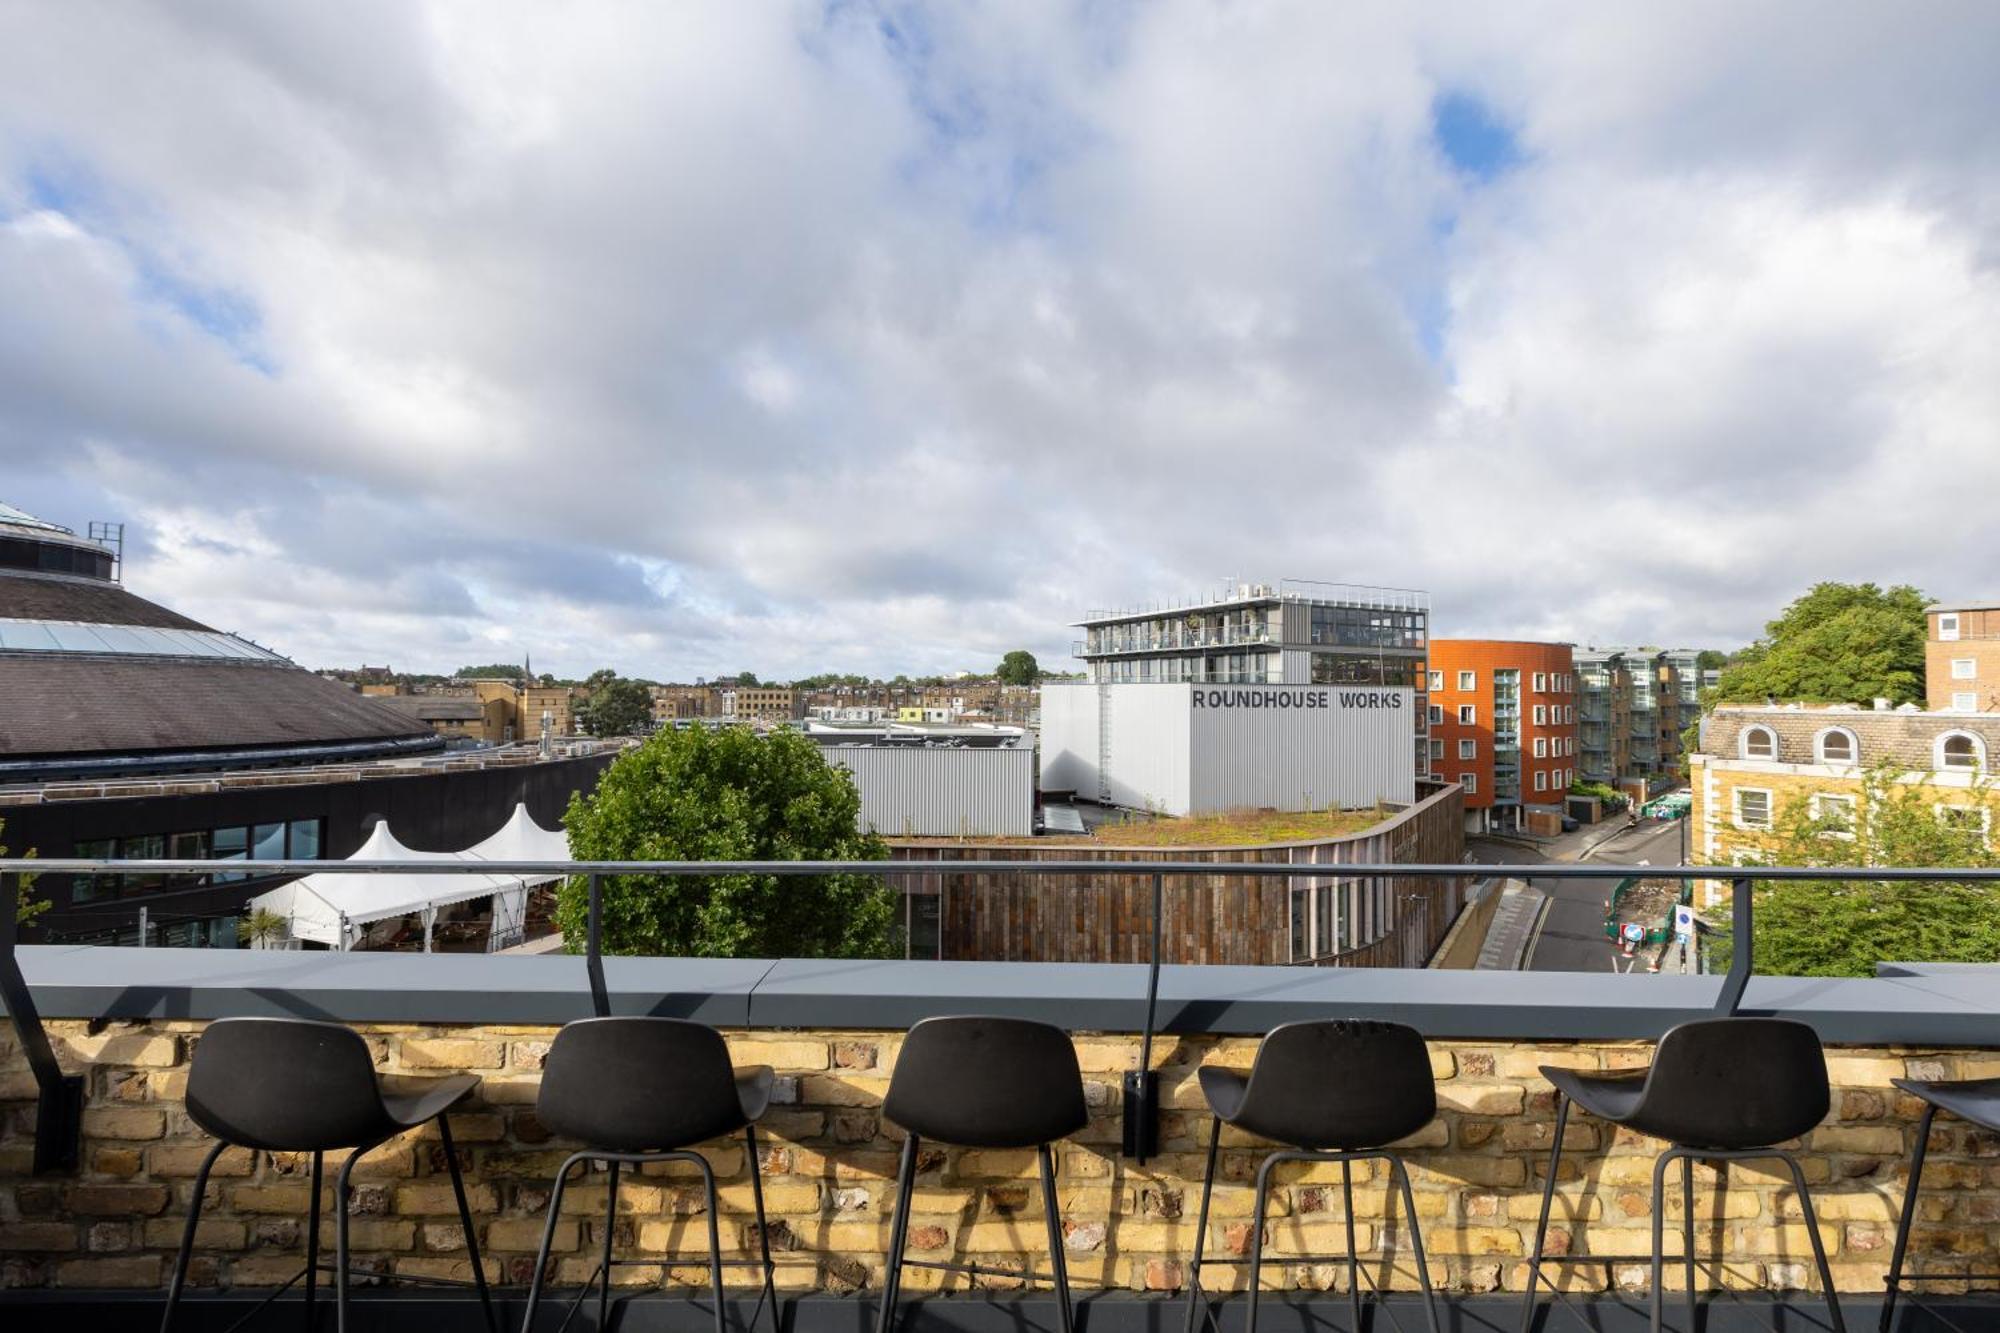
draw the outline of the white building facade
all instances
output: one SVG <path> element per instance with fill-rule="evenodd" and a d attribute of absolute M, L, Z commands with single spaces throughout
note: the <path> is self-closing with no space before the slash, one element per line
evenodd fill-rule
<path fill-rule="evenodd" d="M 1411 742 L 1418 695 L 1410 687 L 1106 682 L 1044 685 L 1042 693 L 1042 790 L 1073 792 L 1085 800 L 1179 816 L 1249 808 L 1287 811 L 1366 808 L 1379 802 L 1408 803 L 1415 797 L 1416 751 Z"/>

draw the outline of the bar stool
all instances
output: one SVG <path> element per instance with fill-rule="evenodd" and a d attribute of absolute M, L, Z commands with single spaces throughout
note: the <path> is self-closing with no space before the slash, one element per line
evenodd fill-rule
<path fill-rule="evenodd" d="M 1400 1155 L 1385 1146 L 1420 1130 L 1436 1116 L 1436 1098 L 1428 1051 L 1420 1034 L 1405 1025 L 1374 1021 L 1318 1020 L 1279 1025 L 1262 1039 L 1249 1074 L 1217 1066 L 1202 1066 L 1197 1076 L 1213 1115 L 1188 1297 L 1186 1329 L 1194 1333 L 1198 1306 L 1208 1315 L 1199 1284 L 1221 1127 L 1224 1123 L 1288 1146 L 1267 1154 L 1257 1171 L 1245 1332 L 1256 1328 L 1270 1174 L 1276 1165 L 1293 1161 L 1340 1163 L 1347 1218 L 1347 1260 L 1354 1329 L 1362 1328 L 1361 1269 L 1356 1251 L 1351 1163 L 1363 1160 L 1385 1160 L 1401 1193 L 1431 1330 L 1438 1333 L 1440 1326 L 1407 1171 Z M 1299 1256 L 1300 1261 L 1328 1260 L 1342 1256 Z"/>
<path fill-rule="evenodd" d="M 898 1171 L 897 1198 L 877 1333 L 891 1333 L 903 1267 L 1019 1277 L 1023 1275 L 981 1266 L 906 1259 L 909 1217 L 920 1139 L 928 1138 L 956 1146 L 986 1149 L 1037 1148 L 1052 1271 L 1063 1333 L 1071 1333 L 1074 1323 L 1057 1201 L 1051 1144 L 1086 1127 L 1088 1115 L 1078 1062 L 1068 1033 L 1049 1024 L 1005 1017 L 935 1017 L 911 1027 L 899 1052 L 883 1108 L 884 1117 L 906 1130 Z"/>
<path fill-rule="evenodd" d="M 1902 1271 L 1932 1124 L 1940 1109 L 1987 1131 L 2000 1132 L 2000 1078 L 1960 1081 L 1926 1081 L 1897 1078 L 1891 1083 L 1926 1103 L 1914 1145 L 1906 1190 L 1891 1258 L 1879 1328 L 1884 1333 L 1890 1329 L 1900 1289 L 1905 1282 L 1992 1280 L 2000 1274 L 1963 1273 L 1928 1275 L 1904 1275 Z"/>
<path fill-rule="evenodd" d="M 1539 1072 L 1555 1087 L 1557 1112 L 1551 1156 L 1531 1257 L 1522 1318 L 1523 1333 L 1532 1329 L 1543 1264 L 1638 1262 L 1640 1256 L 1569 1255 L 1544 1259 L 1544 1245 L 1570 1104 L 1612 1123 L 1667 1141 L 1671 1145 L 1656 1161 L 1653 1186 L 1650 1329 L 1658 1333 L 1663 1321 L 1663 1254 L 1666 1168 L 1679 1159 L 1684 1197 L 1684 1253 L 1690 1333 L 1694 1329 L 1699 1308 L 1694 1251 L 1694 1161 L 1777 1160 L 1786 1164 L 1795 1185 L 1835 1331 L 1846 1331 L 1802 1168 L 1793 1154 L 1774 1145 L 1803 1136 L 1823 1120 L 1830 1106 L 1830 1087 L 1822 1048 L 1814 1029 L 1802 1023 L 1770 1018 L 1721 1018 L 1683 1023 L 1661 1036 L 1649 1069 L 1608 1077 L 1543 1065 Z M 1562 1290 L 1549 1283 L 1559 1301 Z"/>
<path fill-rule="evenodd" d="M 569 1023 L 560 1030 L 547 1055 L 537 1103 L 537 1120 L 554 1135 L 586 1144 L 564 1160 L 554 1183 L 521 1328 L 532 1330 L 569 1172 L 579 1163 L 602 1161 L 609 1167 L 602 1259 L 572 1303 L 565 1324 L 601 1277 L 597 1329 L 607 1327 L 612 1267 L 655 1260 L 612 1260 L 620 1166 L 670 1161 L 691 1162 L 701 1174 L 705 1189 L 715 1329 L 725 1333 L 723 1266 L 761 1266 L 764 1280 L 749 1324 L 753 1328 L 767 1298 L 777 1316 L 755 1124 L 769 1106 L 774 1075 L 768 1066 L 734 1068 L 722 1035 L 706 1025 L 676 1018 L 598 1017 Z M 722 1259 L 715 1177 L 708 1160 L 690 1146 L 740 1131 L 745 1140 L 762 1259 Z"/>
<path fill-rule="evenodd" d="M 473 1074 L 421 1079 L 378 1076 L 365 1041 L 355 1031 L 336 1023 L 272 1017 L 220 1019 L 208 1025 L 198 1041 L 189 1074 L 185 1104 L 191 1120 L 218 1140 L 197 1170 L 191 1204 L 168 1293 L 161 1333 L 173 1329 L 210 1172 L 228 1146 L 312 1154 L 312 1202 L 308 1220 L 306 1268 L 243 1318 L 261 1311 L 303 1277 L 307 1324 L 311 1326 L 317 1287 L 321 1190 L 324 1153 L 352 1149 L 335 1178 L 336 1258 L 334 1268 L 338 1330 L 346 1330 L 349 1301 L 349 1205 L 351 1171 L 361 1156 L 396 1135 L 436 1120 L 450 1174 L 473 1276 L 489 1333 L 499 1333 L 447 1115 L 479 1085 Z M 466 1286 L 454 1279 L 402 1277 L 397 1280 L 437 1285 Z"/>

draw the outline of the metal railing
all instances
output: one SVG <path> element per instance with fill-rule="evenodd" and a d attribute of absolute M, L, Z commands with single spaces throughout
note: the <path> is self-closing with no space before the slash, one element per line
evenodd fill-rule
<path fill-rule="evenodd" d="M 915 876 L 1000 875 L 1090 877 L 1124 875 L 1151 879 L 1151 931 L 1139 1067 L 1124 1080 L 1123 1151 L 1142 1162 L 1158 1152 L 1159 1084 L 1150 1061 L 1158 1020 L 1165 882 L 1167 877 L 1354 880 L 1468 879 L 1476 870 L 1464 864 L 1410 864 L 938 859 L 919 861 L 750 861 L 746 862 L 610 861 L 461 862 L 276 860 L 257 863 L 259 870 L 271 876 L 321 873 L 517 877 L 531 880 L 584 879 L 589 894 L 582 969 L 596 1015 L 610 1014 L 602 935 L 602 877 L 643 875 L 688 878 L 746 875 L 794 878 L 860 874 L 892 879 Z M 35 1172 L 75 1170 L 79 1158 L 83 1079 L 63 1074 L 18 962 L 17 886 L 22 875 L 155 873 L 165 875 L 241 872 L 243 861 L 0 858 L 0 997 L 14 1023 L 38 1087 Z M 1699 867 L 1550 862 L 1527 865 L 1479 865 L 1479 875 L 1548 880 L 1647 877 L 1731 882 L 1731 960 L 1712 1009 L 1719 1016 L 1737 1015 L 1754 968 L 1754 886 L 1758 883 L 1825 880 L 1921 883 L 1977 882 L 2000 885 L 2000 869 L 1860 867 Z M 1404 927 L 1394 916 L 1384 924 L 1384 939 Z"/>

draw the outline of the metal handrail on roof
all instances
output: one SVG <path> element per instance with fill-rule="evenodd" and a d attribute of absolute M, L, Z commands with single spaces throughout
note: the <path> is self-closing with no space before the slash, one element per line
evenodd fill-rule
<path fill-rule="evenodd" d="M 839 873 L 885 877 L 1015 873 L 1043 876 L 1144 875 L 1152 881 L 1152 930 L 1141 1060 L 1125 1082 L 1128 1150 L 1142 1161 L 1157 1150 L 1159 1095 L 1150 1057 L 1157 1021 L 1165 879 L 1168 875 L 1297 879 L 1466 878 L 1471 868 L 1462 864 L 1368 864 L 1095 860 L 1027 861 L 944 858 L 920 861 L 557 861 L 505 862 L 347 861 L 339 863 L 342 874 L 458 874 L 583 877 L 589 891 L 585 967 L 595 1013 L 611 1012 L 603 967 L 601 877 L 611 875 L 820 877 Z M 0 993 L 18 1030 L 39 1090 L 35 1170 L 75 1169 L 80 1151 L 83 1080 L 61 1072 L 16 956 L 17 896 L 7 877 L 38 873 L 236 873 L 245 861 L 208 859 L 110 860 L 96 858 L 0 858 Z M 1754 884 L 1785 881 L 1972 882 L 2000 884 L 2000 869 L 1864 867 L 1707 866 L 1651 867 L 1542 862 L 1531 866 L 1480 866 L 1489 875 L 1559 879 L 1649 876 L 1732 881 L 1732 956 L 1713 1008 L 1720 1016 L 1737 1014 L 1753 968 Z M 255 863 L 272 874 L 308 874 L 329 868 L 325 861 L 278 860 Z"/>

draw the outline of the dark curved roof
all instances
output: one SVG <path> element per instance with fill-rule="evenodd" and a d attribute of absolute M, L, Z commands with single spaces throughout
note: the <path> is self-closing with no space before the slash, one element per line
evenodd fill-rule
<path fill-rule="evenodd" d="M 125 659 L 55 655 L 0 655 L 0 753 L 12 759 L 44 755 L 210 750 L 255 747 L 291 747 L 430 736 L 432 732 L 421 721 L 310 672 L 290 666 L 161 658 Z"/>
<path fill-rule="evenodd" d="M 203 630 L 210 627 L 129 593 L 121 585 L 78 578 L 0 573 L 0 618 L 10 618 Z"/>

